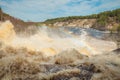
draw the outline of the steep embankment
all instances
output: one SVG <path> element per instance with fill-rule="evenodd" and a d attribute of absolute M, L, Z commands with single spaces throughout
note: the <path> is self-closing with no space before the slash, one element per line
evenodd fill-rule
<path fill-rule="evenodd" d="M 23 36 L 29 36 L 27 34 L 32 35 L 30 34 L 35 34 L 37 30 L 37 27 L 35 25 L 37 24 L 34 22 L 24 22 L 24 21 L 9 15 L 9 14 L 4 13 L 0 7 L 0 22 L 3 22 L 7 20 L 11 21 L 14 26 L 14 29 L 16 33 L 22 35 L 21 33 L 25 33 L 24 34 L 26 33 L 26 35 Z"/>
<path fill-rule="evenodd" d="M 72 27 L 76 27 L 87 28 L 91 28 L 93 25 L 94 24 L 96 23 L 96 19 L 79 19 L 77 20 L 73 19 L 75 20 L 70 20 L 63 22 L 56 22 L 52 25 L 55 26 L 62 27 L 63 26 Z"/>
<path fill-rule="evenodd" d="M 62 17 L 53 19 L 49 19 L 44 22 L 46 25 L 58 27 L 66 26 L 71 27 L 79 27 L 90 28 L 94 28 L 100 30 L 111 30 L 116 31 L 119 27 L 120 29 L 120 9 L 115 9 L 117 10 L 109 11 L 102 12 L 98 14 L 94 14 L 86 16 L 76 16 Z"/>

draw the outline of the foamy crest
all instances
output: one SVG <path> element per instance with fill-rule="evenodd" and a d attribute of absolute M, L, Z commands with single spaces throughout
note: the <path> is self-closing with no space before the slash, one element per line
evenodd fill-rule
<path fill-rule="evenodd" d="M 105 51 L 107 52 L 112 50 L 116 48 L 116 47 L 115 43 L 107 41 L 99 40 L 89 36 L 87 34 L 84 30 L 84 28 L 80 36 L 75 36 L 70 33 L 66 32 L 65 30 L 55 29 L 47 27 L 40 27 L 39 31 L 36 34 L 29 37 L 20 37 L 16 35 L 15 34 L 15 30 L 14 32 L 13 25 L 8 21 L 6 22 L 1 24 L 0 31 L 0 40 L 2 40 L 9 43 L 8 45 L 17 48 L 21 47 L 25 47 L 30 50 L 39 51 L 43 52 L 46 56 L 52 56 L 57 54 L 61 52 L 62 51 L 67 50 L 73 48 L 77 50 L 81 53 L 89 56 L 92 55 L 99 54 Z M 106 45 L 101 45 L 104 44 Z M 112 47 L 109 47 L 110 46 Z"/>

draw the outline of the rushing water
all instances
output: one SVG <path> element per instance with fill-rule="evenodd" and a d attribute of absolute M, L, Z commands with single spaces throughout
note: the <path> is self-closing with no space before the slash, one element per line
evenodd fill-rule
<path fill-rule="evenodd" d="M 68 27 L 64 27 L 64 29 L 75 35 L 81 35 L 82 31 L 82 30 L 86 31 L 88 35 L 93 37 L 101 39 L 106 35 L 108 34 L 103 31 L 100 31 L 95 29 L 89 28 L 82 28 L 76 27 L 72 28 Z"/>
<path fill-rule="evenodd" d="M 4 27 L 0 30 L 1 34 L 0 38 L 7 37 L 3 40 L 10 46 L 12 46 L 16 48 L 23 47 L 25 47 L 31 50 L 40 51 L 44 53 L 48 56 L 54 55 L 59 53 L 64 50 L 72 49 L 73 48 L 77 50 L 81 53 L 83 54 L 90 55 L 97 54 L 110 51 L 116 48 L 116 46 L 114 42 L 106 41 L 100 39 L 103 37 L 104 33 L 100 31 L 92 29 L 90 29 L 76 28 L 78 27 L 72 28 L 67 27 L 53 28 L 45 26 L 39 27 L 37 33 L 32 35 L 31 35 L 28 37 L 21 37 L 16 34 L 15 33 L 13 26 L 10 22 L 5 22 L 7 23 L 3 23 L 2 27 Z M 8 40 L 11 38 L 11 40 L 9 41 L 5 41 Z M 23 35 L 25 34 L 24 33 L 20 33 Z M 11 26 L 12 26 L 12 28 L 8 28 Z M 27 34 L 27 33 L 26 32 L 25 36 Z M 13 34 L 14 31 L 14 36 Z M 29 32 L 28 34 L 29 35 Z"/>
<path fill-rule="evenodd" d="M 9 22 L 5 22 L 1 24 L 0 25 L 0 41 L 2 41 L 3 45 L 2 47 L 0 43 L 0 80 L 10 80 L 14 79 L 15 80 L 19 78 L 20 79 L 27 79 L 36 80 L 34 79 L 42 80 L 47 79 L 45 80 L 55 79 L 53 80 L 60 79 L 68 79 L 71 77 L 72 80 L 77 76 L 78 78 L 76 79 L 87 79 L 92 77 L 93 80 L 105 80 L 103 79 L 110 80 L 119 80 L 120 68 L 120 58 L 119 54 L 112 54 L 110 51 L 114 50 L 116 47 L 115 43 L 113 42 L 102 40 L 102 37 L 104 37 L 105 33 L 97 30 L 92 29 L 74 28 L 63 27 L 59 28 L 51 28 L 46 26 L 40 27 L 39 27 L 37 32 L 36 33 L 31 35 L 31 29 L 30 29 L 28 33 L 26 29 L 25 33 L 20 33 L 24 36 L 18 36 L 16 31 L 15 33 L 14 26 Z M 110 52 L 107 54 L 103 54 L 107 52 Z M 33 27 L 32 31 L 35 31 Z M 84 56 L 86 55 L 90 57 L 88 57 Z M 83 54 L 85 55 L 80 55 Z M 101 54 L 103 55 L 98 55 Z"/>

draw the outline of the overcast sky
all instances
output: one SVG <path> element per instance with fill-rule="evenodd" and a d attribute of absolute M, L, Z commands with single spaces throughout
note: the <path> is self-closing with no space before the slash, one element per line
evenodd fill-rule
<path fill-rule="evenodd" d="M 47 19 L 59 17 L 70 16 L 88 15 L 91 14 L 98 13 L 102 11 L 111 10 L 118 8 L 120 8 L 120 0 L 0 0 L 0 6 L 1 6 L 3 11 L 9 14 L 10 14 L 10 15 L 23 20 L 26 21 L 30 20 L 31 21 L 43 21 Z"/>

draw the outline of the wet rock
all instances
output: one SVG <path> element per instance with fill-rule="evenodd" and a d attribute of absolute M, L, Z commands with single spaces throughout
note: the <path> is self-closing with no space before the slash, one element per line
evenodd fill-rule
<path fill-rule="evenodd" d="M 120 48 L 113 50 L 113 53 L 120 54 Z"/>

